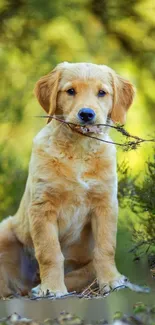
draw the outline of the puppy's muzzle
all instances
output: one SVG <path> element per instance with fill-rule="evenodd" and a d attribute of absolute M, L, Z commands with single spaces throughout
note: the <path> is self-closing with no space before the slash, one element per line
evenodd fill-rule
<path fill-rule="evenodd" d="M 91 124 L 94 120 L 96 115 L 94 111 L 92 109 L 88 108 L 83 108 L 78 112 L 77 116 L 78 114 L 78 120 L 79 118 L 80 122 L 86 123 L 91 122 Z"/>

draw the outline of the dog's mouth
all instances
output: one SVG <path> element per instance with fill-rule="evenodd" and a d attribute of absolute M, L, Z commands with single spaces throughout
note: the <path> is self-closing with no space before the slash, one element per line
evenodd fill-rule
<path fill-rule="evenodd" d="M 92 134 L 90 133 L 97 134 L 102 134 L 104 133 L 103 128 L 104 124 L 96 124 L 93 122 L 88 123 L 90 124 L 82 123 L 79 124 L 75 122 L 74 123 L 65 119 L 63 115 L 58 115 L 60 116 L 51 116 L 51 120 L 53 118 L 57 120 L 63 124 L 67 125 L 74 131 L 78 133 L 85 134 Z"/>
<path fill-rule="evenodd" d="M 84 134 L 94 133 L 95 134 L 102 134 L 103 132 L 103 127 L 101 125 L 89 124 L 87 125 L 76 125 L 72 126 L 73 130 L 74 130 L 79 133 Z"/>

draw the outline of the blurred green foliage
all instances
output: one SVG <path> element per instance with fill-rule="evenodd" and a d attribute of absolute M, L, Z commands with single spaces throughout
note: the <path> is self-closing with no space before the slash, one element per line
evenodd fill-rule
<path fill-rule="evenodd" d="M 17 159 L 16 154 L 14 152 L 10 155 L 11 148 L 10 148 L 3 143 L 3 144 L 0 145 L 0 149 L 2 153 L 2 156 L 0 160 L 0 194 L 1 200 L 0 207 L 0 211 L 3 212 L 3 217 L 7 216 L 14 213 L 17 208 L 18 208 L 19 202 L 23 193 L 25 185 L 25 181 L 27 173 L 22 167 L 21 169 L 21 164 L 19 160 Z"/>
<path fill-rule="evenodd" d="M 120 207 L 130 209 L 133 213 L 134 217 L 137 216 L 138 222 L 134 225 L 133 234 L 133 239 L 138 243 L 133 250 L 136 255 L 141 254 L 148 251 L 154 250 L 155 246 L 155 150 L 153 156 L 146 163 L 143 180 L 141 182 L 139 179 L 139 175 L 133 176 L 129 167 L 126 163 L 119 166 L 118 171 L 120 176 L 119 179 L 119 194 L 118 192 Z"/>
<path fill-rule="evenodd" d="M 1 130 L 0 145 L 0 218 L 15 212 L 24 188 L 31 148 L 32 138 L 44 124 L 43 120 L 33 117 L 42 113 L 42 111 L 33 95 L 34 84 L 39 77 L 47 73 L 58 63 L 62 61 L 68 61 L 72 62 L 85 61 L 109 65 L 119 73 L 133 82 L 138 90 L 133 108 L 129 112 L 128 117 L 127 128 L 130 132 L 143 137 L 153 136 L 155 111 L 155 3 L 151 0 L 126 1 L 120 0 L 116 2 L 112 0 L 59 0 L 55 1 L 27 0 L 1 0 L 0 7 L 0 63 L 1 75 L 0 100 L 0 126 Z M 126 153 L 119 150 L 118 161 L 127 160 L 134 174 L 138 172 L 143 176 L 143 171 L 146 160 L 151 151 L 151 145 L 147 144 L 136 150 Z M 124 186 L 129 186 L 126 182 Z"/>
<path fill-rule="evenodd" d="M 138 229 L 137 233 L 137 237 L 138 237 L 143 240 L 150 241 L 148 240 L 153 240 L 155 245 L 155 155 L 154 153 L 153 161 L 148 161 L 144 179 L 142 183 L 138 184 L 139 183 L 134 183 L 133 186 L 132 201 L 131 208 L 133 212 L 139 215 L 141 219 L 141 229 Z"/>

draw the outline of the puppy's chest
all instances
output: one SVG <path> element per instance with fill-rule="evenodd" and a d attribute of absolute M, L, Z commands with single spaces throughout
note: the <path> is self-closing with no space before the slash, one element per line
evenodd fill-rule
<path fill-rule="evenodd" d="M 85 157 L 71 156 L 59 158 L 53 158 L 52 161 L 52 170 L 55 174 L 57 182 L 59 178 L 60 183 L 65 183 L 69 190 L 69 187 L 73 187 L 75 189 L 76 187 L 88 190 L 95 186 L 100 185 L 103 183 L 104 179 L 104 166 L 103 159 L 100 157 L 96 155 L 92 155 L 89 157 Z"/>
<path fill-rule="evenodd" d="M 73 202 L 70 201 L 70 204 L 60 205 L 59 218 L 58 217 L 59 234 L 61 243 L 66 244 L 70 244 L 68 243 L 75 242 L 79 237 L 81 232 L 85 225 L 89 220 L 89 218 L 90 206 L 88 201 L 86 205 L 86 201 L 81 199 L 81 202 L 75 201 L 73 197 Z"/>

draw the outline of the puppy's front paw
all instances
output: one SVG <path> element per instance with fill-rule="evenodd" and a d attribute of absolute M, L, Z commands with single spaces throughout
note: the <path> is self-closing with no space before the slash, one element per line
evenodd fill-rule
<path fill-rule="evenodd" d="M 52 296 L 57 298 L 68 294 L 67 289 L 64 285 L 64 288 L 61 290 L 53 290 L 51 289 L 46 285 L 41 284 L 36 287 L 32 289 L 32 294 L 35 296 L 39 297 Z"/>
<path fill-rule="evenodd" d="M 126 285 L 128 281 L 127 277 L 123 276 L 125 275 L 118 274 L 117 277 L 107 282 L 106 281 L 104 282 L 99 283 L 99 286 L 101 294 L 105 295 L 106 294 L 110 292 L 110 291 L 115 289 L 118 290 L 122 288 L 126 287 Z"/>

